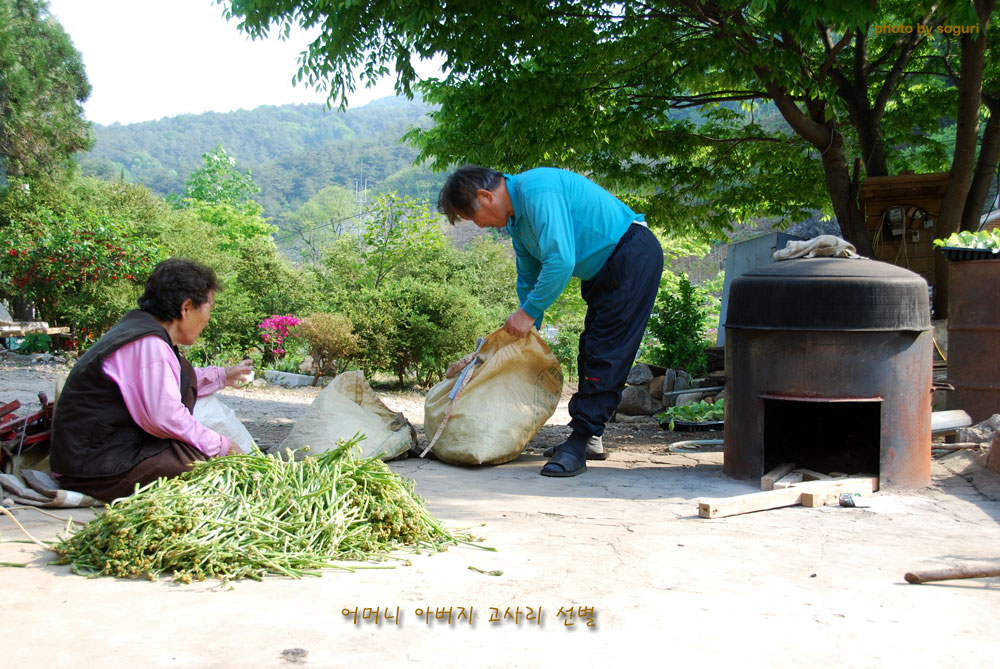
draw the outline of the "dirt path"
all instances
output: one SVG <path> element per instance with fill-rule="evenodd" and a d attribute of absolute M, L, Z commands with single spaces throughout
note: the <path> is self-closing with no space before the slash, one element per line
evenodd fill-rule
<path fill-rule="evenodd" d="M 259 381 L 256 385 L 243 389 L 225 389 L 219 393 L 220 398 L 233 409 L 263 450 L 278 445 L 289 433 L 297 420 L 304 416 L 321 388 L 285 388 Z M 39 408 L 38 392 L 45 392 L 50 400 L 54 398 L 56 383 L 70 370 L 65 361 L 57 358 L 42 362 L 43 357 L 7 354 L 0 361 L 0 403 L 18 399 L 25 408 L 18 413 Z M 651 454 L 665 454 L 670 443 L 691 439 L 722 439 L 722 432 L 672 432 L 661 429 L 658 423 L 609 423 L 604 436 L 605 450 Z M 410 390 L 400 392 L 378 387 L 377 394 L 392 411 L 402 412 L 417 429 L 419 438 L 425 445 L 427 437 L 423 433 L 424 393 Z M 561 442 L 569 434 L 567 405 L 574 387 L 567 384 L 557 410 L 527 447 L 534 452 L 540 452 L 552 445 Z"/>

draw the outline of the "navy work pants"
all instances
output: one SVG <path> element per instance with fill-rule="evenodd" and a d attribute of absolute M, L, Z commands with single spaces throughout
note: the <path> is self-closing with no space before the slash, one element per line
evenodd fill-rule
<path fill-rule="evenodd" d="M 620 402 L 626 379 L 631 369 L 653 307 L 663 267 L 663 252 L 658 240 L 645 226 L 633 224 L 625 233 L 603 268 L 593 279 L 581 283 L 581 294 L 588 306 L 583 331 L 580 338 L 578 363 L 579 381 L 578 390 L 569 401 L 570 425 L 575 432 L 588 436 L 603 434 L 605 426 Z"/>

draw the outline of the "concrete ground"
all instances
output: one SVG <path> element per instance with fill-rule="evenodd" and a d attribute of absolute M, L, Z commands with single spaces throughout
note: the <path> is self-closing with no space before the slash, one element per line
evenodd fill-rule
<path fill-rule="evenodd" d="M 228 590 L 213 582 L 186 584 L 79 577 L 64 566 L 48 566 L 53 555 L 25 542 L 8 518 L 0 519 L 0 562 L 27 562 L 27 568 L 0 568 L 3 597 L 3 666 L 225 667 L 401 665 L 459 667 L 666 665 L 681 662 L 701 666 L 996 667 L 1000 656 L 996 625 L 1000 617 L 1000 577 L 910 586 L 902 578 L 906 571 L 1000 562 L 1000 504 L 981 493 L 994 474 L 957 475 L 935 462 L 933 487 L 921 491 L 877 493 L 872 509 L 793 507 L 714 520 L 697 518 L 697 499 L 753 492 L 754 487 L 723 476 L 720 453 L 655 455 L 617 453 L 576 479 L 548 479 L 537 475 L 544 458 L 529 454 L 501 467 L 470 469 L 413 459 L 392 463 L 392 469 L 415 480 L 431 511 L 454 526 L 486 525 L 476 530 L 496 552 L 461 546 L 440 554 L 412 556 L 412 566 L 344 573 L 331 571 L 319 578 L 240 581 Z M 55 538 L 65 524 L 25 509 L 16 516 L 43 541 Z M 365 607 L 399 611 L 395 621 L 365 622 L 360 615 Z M 437 619 L 437 610 L 473 611 L 473 621 Z M 60 517 L 90 518 L 90 511 L 62 510 Z M 593 610 L 593 627 L 580 617 L 580 608 Z M 524 618 L 530 611 L 542 611 L 539 625 Z M 357 624 L 343 610 L 359 608 Z M 503 570 L 497 577 L 468 569 Z M 576 611 L 575 620 L 559 615 L 560 609 Z M 428 623 L 416 609 L 435 611 Z"/>

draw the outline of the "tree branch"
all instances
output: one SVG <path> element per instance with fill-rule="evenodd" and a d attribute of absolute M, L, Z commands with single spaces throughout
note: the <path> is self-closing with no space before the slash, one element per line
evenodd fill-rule
<path fill-rule="evenodd" d="M 723 144 L 736 145 L 747 142 L 776 143 L 788 143 L 790 140 L 786 138 L 762 137 L 757 137 L 751 136 L 735 138 L 717 138 L 697 133 L 673 131 L 669 130 L 655 130 L 655 134 L 683 137 L 690 137 L 718 144 Z"/>

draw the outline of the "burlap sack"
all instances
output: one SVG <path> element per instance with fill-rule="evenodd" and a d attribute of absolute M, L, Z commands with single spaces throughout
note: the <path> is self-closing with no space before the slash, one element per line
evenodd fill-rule
<path fill-rule="evenodd" d="M 557 408 L 561 393 L 563 380 L 559 363 L 537 331 L 533 329 L 526 338 L 518 338 L 498 330 L 489 335 L 479 354 L 483 362 L 474 369 L 470 380 L 455 400 L 450 417 L 432 451 L 443 462 L 463 465 L 500 464 L 515 459 Z M 432 439 L 452 402 L 447 396 L 458 380 L 457 376 L 445 380 L 431 388 L 425 400 L 425 434 Z"/>
<path fill-rule="evenodd" d="M 335 447 L 340 439 L 349 440 L 358 432 L 367 436 L 361 443 L 360 457 L 365 458 L 379 455 L 386 460 L 399 456 L 416 444 L 415 432 L 402 415 L 393 412 L 379 400 L 360 371 L 342 373 L 323 389 L 313 402 L 307 414 L 296 423 L 291 432 L 276 450 L 280 453 L 309 446 L 308 452 L 297 451 L 296 459 L 326 451 Z"/>

